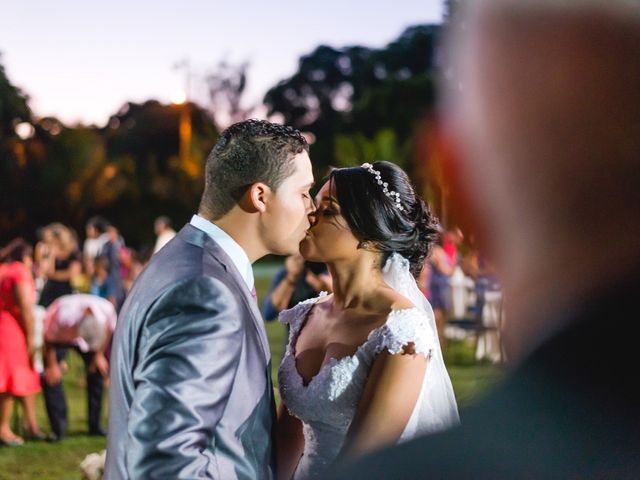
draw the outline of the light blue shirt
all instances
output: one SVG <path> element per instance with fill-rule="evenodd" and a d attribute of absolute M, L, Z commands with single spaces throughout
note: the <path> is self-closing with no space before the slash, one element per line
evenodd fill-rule
<path fill-rule="evenodd" d="M 198 215 L 193 215 L 190 224 L 195 227 L 208 234 L 223 250 L 230 258 L 241 275 L 247 286 L 249 291 L 253 291 L 254 285 L 254 276 L 251 263 L 246 253 L 240 245 L 230 236 L 218 226 Z"/>

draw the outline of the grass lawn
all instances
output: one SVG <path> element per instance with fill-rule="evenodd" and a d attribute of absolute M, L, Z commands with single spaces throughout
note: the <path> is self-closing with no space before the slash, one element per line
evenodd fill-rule
<path fill-rule="evenodd" d="M 84 377 L 82 360 L 71 350 L 67 358 L 70 367 L 64 381 L 70 416 L 69 436 L 59 443 L 27 442 L 23 447 L 17 448 L 0 447 L 0 480 L 24 480 L 28 479 L 57 480 L 77 480 L 81 478 L 78 465 L 87 454 L 100 451 L 106 447 L 106 439 L 86 436 L 87 424 L 86 393 L 84 389 Z M 464 342 L 452 342 L 445 352 L 445 358 L 459 404 L 463 406 L 470 402 L 498 379 L 501 374 L 500 368 L 489 364 L 479 364 L 474 361 L 472 347 Z M 285 328 L 277 322 L 271 322 L 266 325 L 273 357 L 273 378 L 277 386 L 277 364 L 283 353 Z M 256 287 L 260 298 L 264 298 L 274 268 L 267 268 L 261 272 L 256 270 Z M 38 412 L 40 424 L 44 431 L 50 431 L 41 394 L 38 398 Z M 106 427 L 106 396 L 105 394 L 104 424 Z"/>
<path fill-rule="evenodd" d="M 43 442 L 27 442 L 24 446 L 17 448 L 0 447 L 0 480 L 49 479 L 55 480 L 80 479 L 79 464 L 88 453 L 97 452 L 106 448 L 106 438 L 88 436 L 86 394 L 82 359 L 74 351 L 70 351 L 67 360 L 70 368 L 64 379 L 64 383 L 69 413 L 69 434 L 63 441 L 54 444 Z M 38 421 L 43 431 L 50 431 L 42 395 L 40 394 L 37 399 Z M 103 425 L 107 423 L 106 405 L 107 401 L 105 394 L 104 400 Z M 18 410 L 14 402 L 14 413 Z M 16 433 L 21 431 L 14 425 Z M 16 414 L 14 423 L 18 423 Z"/>

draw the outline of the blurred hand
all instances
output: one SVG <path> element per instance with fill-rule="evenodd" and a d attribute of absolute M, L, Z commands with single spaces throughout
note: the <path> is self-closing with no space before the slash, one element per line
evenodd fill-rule
<path fill-rule="evenodd" d="M 27 343 L 27 349 L 30 365 L 33 369 L 35 365 L 35 358 L 36 350 L 37 350 L 34 345 L 32 339 L 28 339 L 26 343 Z"/>
<path fill-rule="evenodd" d="M 45 367 L 44 374 L 44 378 L 46 382 L 49 386 L 53 386 L 61 382 L 62 376 L 62 371 L 59 364 L 55 363 L 55 364 Z"/>
<path fill-rule="evenodd" d="M 285 263 L 285 267 L 287 271 L 287 278 L 289 282 L 294 283 L 297 281 L 304 269 L 304 260 L 302 256 L 298 254 L 294 254 L 286 258 Z"/>
<path fill-rule="evenodd" d="M 330 293 L 333 291 L 331 277 L 327 274 L 316 274 L 309 270 L 307 270 L 305 278 L 306 282 L 317 292 L 320 292 L 324 291 Z"/>
<path fill-rule="evenodd" d="M 94 356 L 90 364 L 88 369 L 90 373 L 95 373 L 96 369 L 104 378 L 108 377 L 109 373 L 109 365 L 107 360 L 103 353 L 99 352 L 94 355 Z"/>

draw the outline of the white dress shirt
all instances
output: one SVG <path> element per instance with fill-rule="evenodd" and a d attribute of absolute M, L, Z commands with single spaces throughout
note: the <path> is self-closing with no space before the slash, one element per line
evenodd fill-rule
<path fill-rule="evenodd" d="M 94 259 L 101 253 L 102 249 L 109 239 L 107 234 L 102 234 L 96 238 L 87 238 L 84 243 L 83 247 L 83 251 L 85 258 Z"/>
<path fill-rule="evenodd" d="M 230 258 L 241 275 L 251 293 L 254 288 L 254 276 L 251 263 L 246 253 L 236 241 L 218 226 L 198 215 L 193 215 L 190 224 L 195 227 L 208 234 L 223 250 Z"/>
<path fill-rule="evenodd" d="M 171 240 L 175 237 L 176 233 L 173 229 L 167 229 L 158 236 L 154 248 L 153 253 L 156 253 L 162 248 Z"/>

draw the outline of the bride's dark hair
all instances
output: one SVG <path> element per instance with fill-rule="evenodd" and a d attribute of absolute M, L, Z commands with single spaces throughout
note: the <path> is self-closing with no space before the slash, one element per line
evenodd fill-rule
<path fill-rule="evenodd" d="M 328 180 L 333 185 L 342 214 L 354 234 L 359 240 L 372 242 L 377 250 L 383 252 L 383 266 L 390 254 L 396 252 L 409 260 L 412 274 L 417 278 L 423 267 L 425 259 L 429 254 L 432 246 L 440 234 L 439 222 L 422 199 L 417 195 L 406 173 L 395 164 L 385 161 L 379 161 L 372 164 L 373 168 L 380 172 L 382 182 L 386 182 L 388 190 L 399 193 L 403 211 L 397 207 L 395 202 L 384 193 L 383 186 L 378 184 L 375 175 L 364 167 L 341 168 L 332 170 Z"/>

